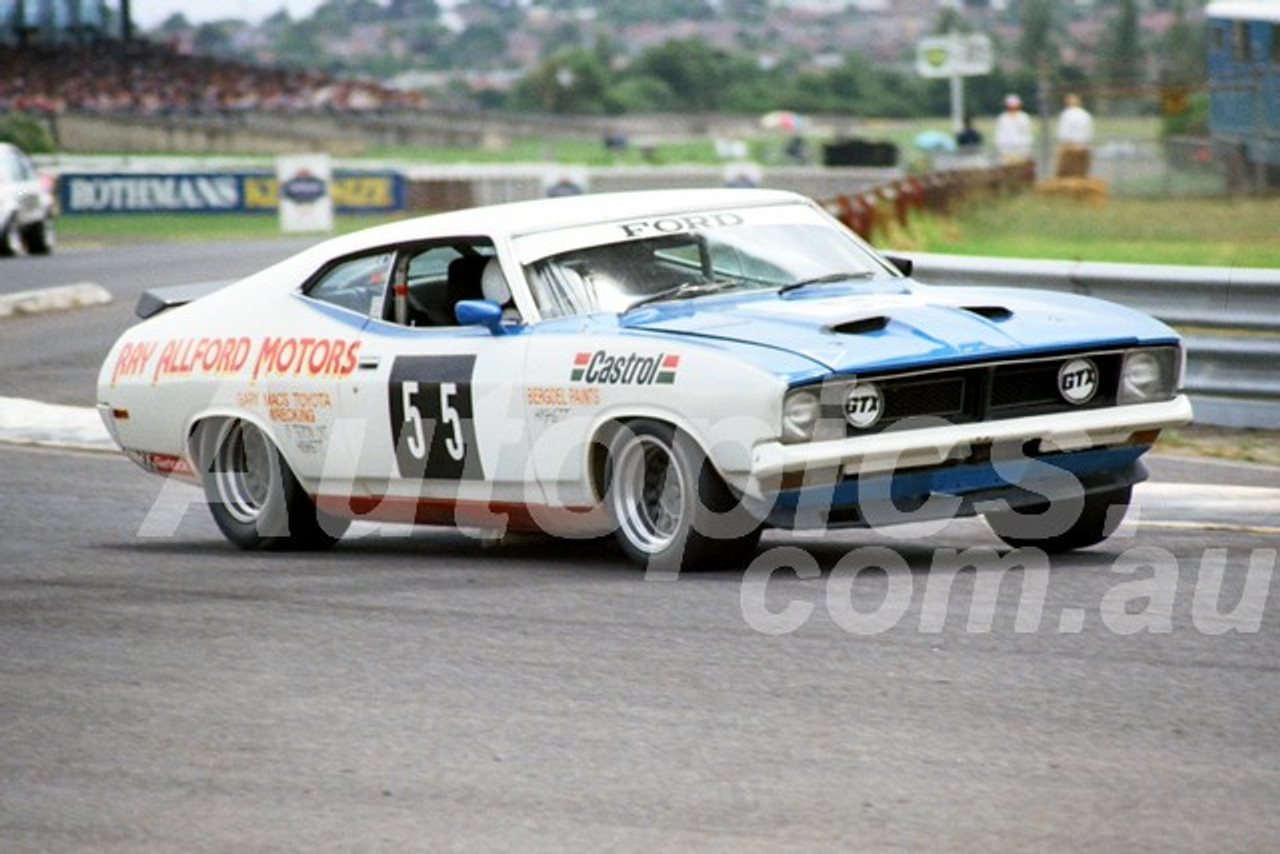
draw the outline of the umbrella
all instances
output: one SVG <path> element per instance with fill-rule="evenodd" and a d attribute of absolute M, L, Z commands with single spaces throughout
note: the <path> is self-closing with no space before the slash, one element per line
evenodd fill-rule
<path fill-rule="evenodd" d="M 926 130 L 919 133 L 914 137 L 913 142 L 916 147 L 926 151 L 956 151 L 957 145 L 953 135 L 937 130 Z"/>
<path fill-rule="evenodd" d="M 804 118 L 795 112 L 784 110 L 778 110 L 764 114 L 759 121 L 762 128 L 772 130 L 796 130 L 801 128 L 806 122 Z"/>

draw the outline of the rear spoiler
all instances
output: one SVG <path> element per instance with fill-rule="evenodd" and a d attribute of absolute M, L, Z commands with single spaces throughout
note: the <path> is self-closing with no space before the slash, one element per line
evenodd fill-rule
<path fill-rule="evenodd" d="M 145 320 L 169 309 L 180 307 L 232 284 L 236 280 L 215 281 L 163 287 L 148 290 L 140 296 L 135 309 L 136 315 Z"/>

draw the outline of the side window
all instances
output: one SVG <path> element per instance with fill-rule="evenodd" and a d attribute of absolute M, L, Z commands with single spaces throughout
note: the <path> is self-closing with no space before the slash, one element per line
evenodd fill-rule
<path fill-rule="evenodd" d="M 692 276 L 696 276 L 703 273 L 709 262 L 703 260 L 702 243 L 693 241 L 674 242 L 655 251 L 654 255 L 657 260 L 666 262 L 669 269 L 685 272 Z"/>
<path fill-rule="evenodd" d="M 19 181 L 34 181 L 38 179 L 38 173 L 33 162 L 25 155 L 18 155 L 16 167 L 17 167 L 16 176 Z"/>
<path fill-rule="evenodd" d="M 410 326 L 424 327 L 457 326 L 454 305 L 461 300 L 483 298 L 481 287 L 482 274 L 486 264 L 495 254 L 494 246 L 486 242 L 454 242 L 429 246 L 409 253 L 404 269 L 404 306 L 392 305 L 388 315 Z"/>
<path fill-rule="evenodd" d="M 341 262 L 326 271 L 305 290 L 308 297 L 347 309 L 365 316 L 376 316 L 380 315 L 394 253 L 383 252 L 373 255 L 363 256 Z"/>

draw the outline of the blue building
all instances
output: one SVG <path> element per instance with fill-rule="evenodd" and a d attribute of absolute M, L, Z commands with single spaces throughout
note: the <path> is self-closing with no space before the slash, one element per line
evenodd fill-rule
<path fill-rule="evenodd" d="M 1229 173 L 1235 185 L 1280 186 L 1280 3 L 1275 0 L 1220 0 L 1209 4 L 1206 10 L 1209 30 L 1208 68 L 1211 97 L 1210 127 L 1216 151 L 1229 165 Z"/>
<path fill-rule="evenodd" d="M 83 40 L 104 35 L 108 15 L 104 0 L 0 0 L 0 43 L 54 43 L 72 40 Z"/>

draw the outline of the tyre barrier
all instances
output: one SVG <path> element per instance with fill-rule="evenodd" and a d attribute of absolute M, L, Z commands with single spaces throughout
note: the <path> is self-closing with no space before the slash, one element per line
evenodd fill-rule
<path fill-rule="evenodd" d="M 975 199 L 1006 197 L 1031 190 L 1035 183 L 1035 168 L 1033 163 L 1019 164 L 977 169 L 959 169 L 903 178 L 856 193 L 842 194 L 818 200 L 830 213 L 863 238 L 872 241 L 888 235 L 890 224 L 905 229 L 916 212 L 927 212 L 948 215 L 956 211 L 961 204 Z"/>

